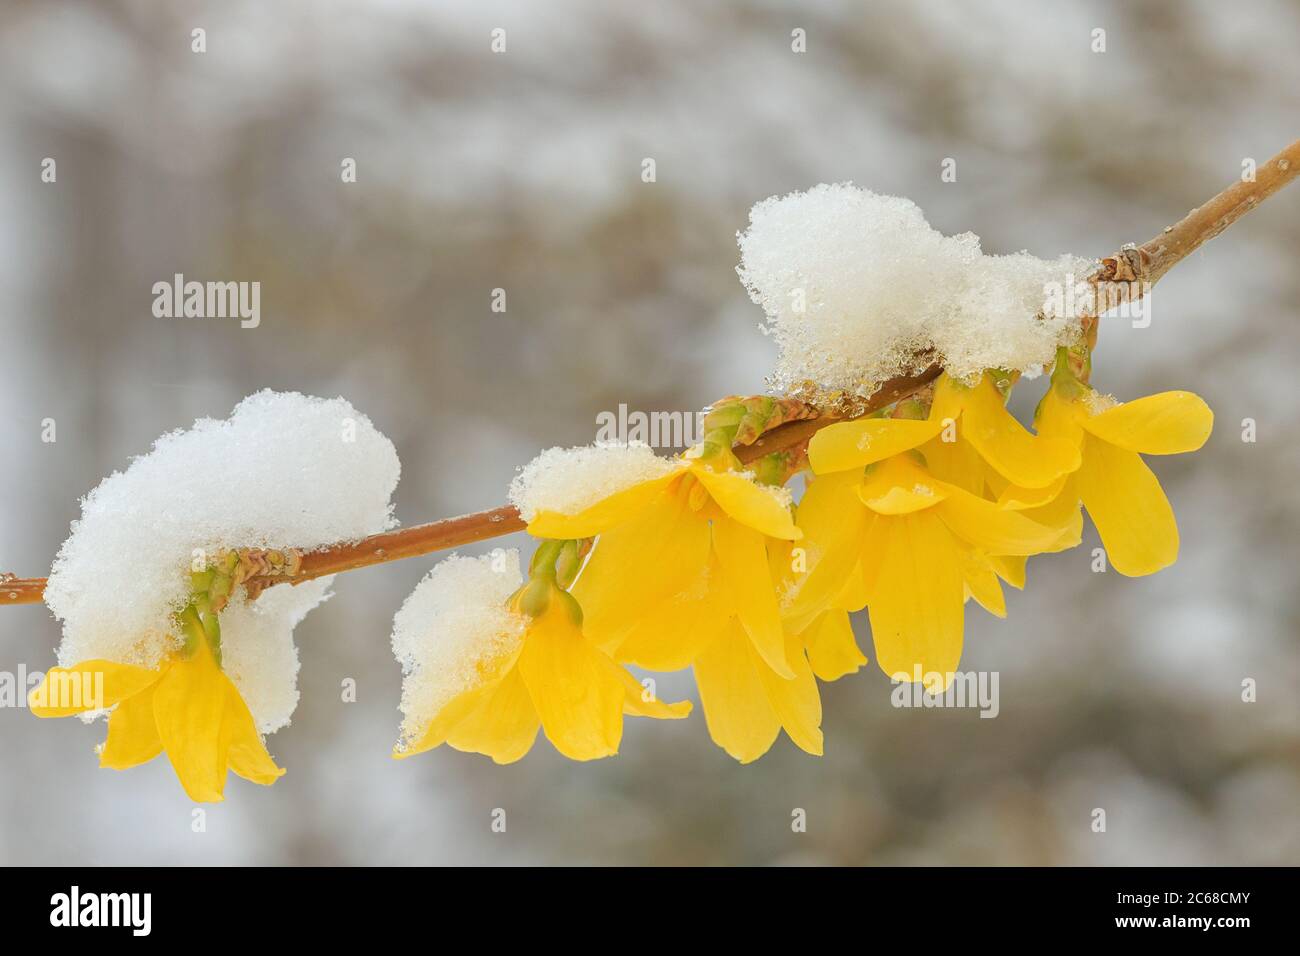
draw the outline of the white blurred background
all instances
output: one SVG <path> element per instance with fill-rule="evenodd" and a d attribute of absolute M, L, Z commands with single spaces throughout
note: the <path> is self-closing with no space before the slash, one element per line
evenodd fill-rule
<path fill-rule="evenodd" d="M 1300 134 L 1300 9 L 1292 2 L 895 3 L 305 2 L 3 2 L 0 31 L 0 570 L 45 574 L 82 496 L 163 432 L 229 409 L 262 386 L 349 398 L 395 441 L 404 464 L 397 515 L 408 524 L 500 504 L 514 470 L 544 446 L 591 441 L 600 410 L 692 410 L 723 394 L 760 391 L 773 351 L 733 270 L 749 205 L 771 194 L 840 179 L 914 199 L 942 232 L 976 231 L 988 252 L 1101 255 L 1149 237 Z M 293 724 L 268 740 L 288 775 L 269 790 L 234 779 L 201 834 L 165 759 L 125 774 L 95 768 L 103 730 L 0 708 L 0 863 L 1044 863 L 1049 864 L 1300 863 L 1300 600 L 1297 596 L 1300 186 L 1277 197 L 1177 268 L 1155 291 L 1151 328 L 1104 323 L 1093 381 L 1121 397 L 1190 387 L 1217 411 L 1216 432 L 1200 454 L 1153 461 L 1179 516 L 1183 553 L 1176 567 L 1141 581 L 1090 572 L 1092 529 L 1080 550 L 1032 561 L 1026 593 L 1009 592 L 1009 620 L 970 612 L 963 668 L 1000 671 L 1001 712 L 895 710 L 876 667 L 824 687 L 826 757 L 808 758 L 783 738 L 759 764 L 741 768 L 708 741 L 703 721 L 630 722 L 621 756 L 593 764 L 566 763 L 544 742 L 508 769 L 445 748 L 411 761 L 391 761 L 400 675 L 389 649 L 390 617 L 433 558 L 351 573 L 299 629 L 302 700 Z M 261 281 L 262 324 L 154 318 L 151 285 L 180 271 L 188 278 Z M 59 627 L 40 606 L 0 610 L 0 671 L 51 665 Z M 1026 415 L 1040 390 L 1030 382 L 1013 406 Z M 508 312 L 490 312 L 491 289 L 507 289 Z M 57 183 L 40 182 L 42 158 L 57 160 Z M 957 159 L 957 182 L 939 182 L 943 158 Z M 342 158 L 357 160 L 357 183 L 341 183 Z M 807 834 L 790 832 L 794 807 L 807 810 Z M 191 53 L 191 30 L 206 29 L 207 53 Z M 660 690 L 690 692 L 688 675 L 675 675 Z M 1258 701 L 1241 702 L 1243 679 L 1258 681 Z M 489 830 L 496 807 L 507 810 L 507 833 Z M 641 182 L 643 158 L 656 159 L 657 182 Z M 44 418 L 56 419 L 57 442 L 40 441 Z M 1095 807 L 1107 810 L 1107 833 L 1090 829 Z M 791 52 L 793 29 L 806 30 L 807 53 Z M 1242 419 L 1257 421 L 1258 441 L 1242 442 Z M 346 677 L 359 685 L 356 703 L 340 701 Z M 489 50 L 496 27 L 506 30 L 506 53 Z M 1093 29 L 1106 30 L 1106 52 L 1093 53 Z"/>

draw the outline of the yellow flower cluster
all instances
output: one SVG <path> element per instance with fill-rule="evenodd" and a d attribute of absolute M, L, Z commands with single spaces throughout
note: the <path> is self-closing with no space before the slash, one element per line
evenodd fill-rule
<path fill-rule="evenodd" d="M 998 377 L 989 372 L 971 386 L 941 376 L 925 417 L 875 417 L 833 424 L 816 433 L 808 449 L 812 475 L 798 507 L 744 470 L 725 444 L 707 441 L 682 457 L 676 470 L 617 492 L 572 515 L 543 510 L 528 525 L 530 535 L 553 540 L 595 539 L 594 549 L 565 599 L 571 608 L 558 637 L 551 610 L 533 620 L 518 660 L 443 708 L 416 750 L 444 743 L 505 761 L 521 758 L 533 742 L 539 709 L 545 734 L 563 754 L 578 760 L 607 756 L 617 748 L 619 713 L 659 717 L 684 717 L 684 704 L 652 709 L 634 703 L 637 686 L 622 664 L 661 672 L 692 668 L 710 735 L 728 754 L 745 763 L 764 755 L 782 729 L 809 754 L 823 751 L 818 683 L 853 673 L 866 661 L 851 632 L 849 613 L 867 607 L 877 661 L 886 674 L 942 691 L 961 659 L 965 603 L 971 598 L 997 617 L 1007 614 L 1000 582 L 1023 588 L 1027 556 L 1067 549 L 1080 543 L 1083 507 L 1089 511 L 1115 568 L 1125 575 L 1147 575 L 1175 561 L 1179 541 L 1170 505 L 1139 453 L 1168 454 L 1198 449 L 1209 436 L 1213 415 L 1202 400 L 1187 392 L 1163 393 L 1118 406 L 1073 376 L 1063 353 L 1031 434 L 1008 413 Z M 530 676 L 523 665 L 529 653 L 550 658 Z M 503 692 L 513 668 L 520 670 L 525 687 Z M 556 694 L 564 698 L 563 709 L 542 703 Z M 494 737 L 494 722 L 511 731 Z"/>
<path fill-rule="evenodd" d="M 693 670 L 709 733 L 728 754 L 745 763 L 762 756 L 783 729 L 797 746 L 814 755 L 823 751 L 818 681 L 835 681 L 867 663 L 850 626 L 849 613 L 867 608 L 876 659 L 885 674 L 941 691 L 961 660 L 965 605 L 971 598 L 992 614 L 1006 616 L 1002 582 L 1023 588 L 1027 556 L 1069 549 L 1080 542 L 1083 508 L 1092 516 L 1113 567 L 1125 575 L 1150 575 L 1176 559 L 1179 536 L 1169 502 L 1140 455 L 1190 452 L 1205 443 L 1213 423 L 1209 407 L 1191 392 L 1168 392 L 1117 405 L 1074 376 L 1063 352 L 1030 433 L 1004 408 L 1008 379 L 989 372 L 972 385 L 940 377 L 928 409 L 909 402 L 885 414 L 824 426 L 808 444 L 808 489 L 796 508 L 785 489 L 762 483 L 733 456 L 729 439 L 710 438 L 681 457 L 670 471 L 618 491 L 572 514 L 543 510 L 532 517 L 527 531 L 543 541 L 529 581 L 509 600 L 509 609 L 527 619 L 521 642 L 496 659 L 478 662 L 473 682 L 440 708 L 422 732 L 395 756 L 409 756 L 443 744 L 510 763 L 530 751 L 539 730 L 567 757 L 584 761 L 618 752 L 624 716 L 684 718 L 690 703 L 662 704 L 626 667 L 658 671 Z M 57 716 L 111 709 L 101 765 L 125 769 L 166 751 L 186 791 L 195 800 L 220 800 L 227 771 L 266 785 L 283 773 L 272 761 L 236 688 L 221 669 L 215 617 L 187 611 L 180 619 L 185 646 L 151 670 L 99 660 L 52 670 L 30 700 L 37 716 Z M 70 677 L 102 674 L 102 693 L 71 702 L 52 699 Z"/>

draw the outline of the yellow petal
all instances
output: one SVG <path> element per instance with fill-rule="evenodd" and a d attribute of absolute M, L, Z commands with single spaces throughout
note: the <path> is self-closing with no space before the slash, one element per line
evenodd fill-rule
<path fill-rule="evenodd" d="M 963 556 L 963 572 L 967 593 L 988 612 L 999 618 L 1005 618 L 1007 614 L 1004 595 L 995 572 L 987 557 L 971 551 L 966 551 Z"/>
<path fill-rule="evenodd" d="M 1007 494 L 1009 489 L 1018 488 L 996 471 L 986 466 L 985 471 L 985 489 L 988 494 L 980 494 L 976 497 L 986 497 L 992 500 L 1000 500 L 1003 495 Z"/>
<path fill-rule="evenodd" d="M 1018 589 L 1024 589 L 1026 577 L 1027 556 L 990 555 L 988 559 L 995 573 L 1005 582 Z"/>
<path fill-rule="evenodd" d="M 859 564 L 846 582 L 845 586 L 832 603 L 831 607 L 851 612 L 861 611 L 866 605 L 868 600 L 867 582 L 861 568 L 861 563 L 859 558 Z M 864 535 L 865 541 L 868 535 Z"/>
<path fill-rule="evenodd" d="M 246 704 L 234 684 L 227 679 L 227 700 L 225 718 L 229 750 L 229 768 L 245 780 L 262 785 L 271 785 L 286 772 L 277 766 L 269 753 Z"/>
<path fill-rule="evenodd" d="M 637 621 L 613 648 L 612 657 L 621 662 L 628 662 L 649 670 L 660 671 L 675 671 L 690 666 L 703 648 L 714 639 L 731 616 L 731 609 L 719 580 L 720 572 L 715 560 L 700 574 L 690 589 L 660 603 Z"/>
<path fill-rule="evenodd" d="M 30 712 L 39 717 L 60 717 L 109 708 L 149 688 L 159 680 L 163 670 L 133 666 L 100 659 L 94 659 L 81 662 L 69 668 L 53 667 L 46 673 L 40 685 L 31 691 L 28 700 Z"/>
<path fill-rule="evenodd" d="M 869 515 L 857 495 L 858 476 L 853 472 L 840 472 L 815 479 L 809 485 L 798 507 L 797 521 L 805 536 L 800 543 L 806 568 L 803 573 L 791 572 L 792 598 L 786 613 L 791 617 L 816 615 L 839 596 L 855 573 L 861 541 Z"/>
<path fill-rule="evenodd" d="M 187 794 L 196 802 L 213 802 L 222 800 L 227 767 L 228 739 L 223 733 L 223 720 L 228 701 L 227 692 L 229 682 L 214 660 L 206 642 L 201 640 L 191 659 L 176 662 L 166 670 L 154 689 L 155 718 L 158 732 L 169 760 Z"/>
<path fill-rule="evenodd" d="M 1081 419 L 1082 427 L 1096 437 L 1126 450 L 1148 454 L 1174 454 L 1195 451 L 1204 445 L 1212 430 L 1213 412 L 1199 396 L 1185 391 L 1169 391 L 1141 398 L 1115 406 L 1099 414 Z"/>
<path fill-rule="evenodd" d="M 949 488 L 949 495 L 938 507 L 935 512 L 953 534 L 968 545 L 973 545 L 989 553 L 1026 555 L 1046 552 L 1058 548 L 1061 530 L 1044 526 L 1017 512 L 1001 508 L 997 504 L 969 494 L 956 488 Z"/>
<path fill-rule="evenodd" d="M 872 520 L 865 528 L 859 553 L 858 569 L 860 577 L 859 595 L 866 594 L 865 602 L 869 600 L 878 579 L 888 541 L 888 533 L 895 518 L 888 516 L 872 514 Z"/>
<path fill-rule="evenodd" d="M 509 764 L 521 759 L 533 747 L 540 725 L 538 714 L 518 667 L 510 666 L 502 677 L 486 686 L 476 705 L 448 731 L 447 744 L 460 751 L 485 754 L 498 764 Z"/>
<path fill-rule="evenodd" d="M 1079 397 L 1070 398 L 1053 384 L 1047 390 L 1036 409 L 1034 421 L 1035 429 L 1040 436 L 1051 437 L 1065 441 L 1077 448 L 1081 447 L 1084 435 L 1080 422 L 1088 414 Z"/>
<path fill-rule="evenodd" d="M 1071 476 L 1065 473 L 1051 483 L 1040 488 L 1025 488 L 1010 484 L 999 494 L 997 502 L 1001 508 L 1013 510 L 1022 510 L 1044 506 L 1055 500 Z"/>
<path fill-rule="evenodd" d="M 682 701 L 669 704 L 659 700 L 655 694 L 627 670 L 611 662 L 625 688 L 625 693 L 623 709 L 626 715 L 637 716 L 659 719 L 679 719 L 687 717 L 692 709 L 692 702 Z"/>
<path fill-rule="evenodd" d="M 858 491 L 861 501 L 879 515 L 901 515 L 933 507 L 948 496 L 948 487 L 937 481 L 922 468 L 903 455 L 881 463 L 867 474 Z"/>
<path fill-rule="evenodd" d="M 785 539 L 768 539 L 766 543 L 766 551 L 768 559 L 770 575 L 780 592 L 791 583 L 795 574 L 792 567 L 795 560 L 795 542 Z"/>
<path fill-rule="evenodd" d="M 656 500 L 634 519 L 601 535 L 572 592 L 584 611 L 584 633 L 601 645 L 613 644 L 642 617 L 677 594 L 689 589 L 706 567 L 710 551 L 710 532 L 707 518 L 688 509 L 687 495 L 679 489 Z"/>
<path fill-rule="evenodd" d="M 983 496 L 988 470 L 976 449 L 968 442 L 959 440 L 945 441 L 942 432 L 919 449 L 926 460 L 927 469 L 935 478 L 979 496 Z"/>
<path fill-rule="evenodd" d="M 788 635 L 787 658 L 791 661 L 795 676 L 791 679 L 782 678 L 774 672 L 751 650 L 751 662 L 765 688 L 771 706 L 782 726 L 793 742 L 807 753 L 819 756 L 823 754 L 823 735 L 820 727 L 822 714 L 819 692 L 813 672 L 798 639 Z"/>
<path fill-rule="evenodd" d="M 917 670 L 930 687 L 929 675 L 954 673 L 960 661 L 963 637 L 964 587 L 959 548 L 941 520 L 933 513 L 923 512 L 879 522 L 889 526 L 884 538 L 885 552 L 868 607 L 878 664 L 885 673 L 900 680 L 914 681 Z"/>
<path fill-rule="evenodd" d="M 881 461 L 922 445 L 939 433 L 943 426 L 943 421 L 932 416 L 929 420 L 867 418 L 833 424 L 817 431 L 810 441 L 808 450 L 809 460 L 814 472 L 819 475 L 859 468 Z"/>
<path fill-rule="evenodd" d="M 1077 483 L 1080 496 L 1100 535 L 1111 565 L 1123 575 L 1133 576 L 1150 574 L 1174 563 L 1178 554 L 1179 536 L 1173 511 L 1155 476 L 1137 454 L 1090 437 L 1085 441 L 1083 466 L 1079 470 Z"/>
<path fill-rule="evenodd" d="M 152 686 L 121 701 L 109 715 L 107 739 L 100 753 L 100 767 L 123 770 L 148 762 L 162 752 L 162 742 L 157 730 L 154 709 L 154 694 Z"/>
<path fill-rule="evenodd" d="M 1082 534 L 1082 514 L 1077 487 L 1076 473 L 1069 476 L 1055 497 L 1044 505 L 1023 509 L 1019 514 L 1038 524 L 1057 531 L 1059 536 L 1048 552 L 1055 552 L 1074 547 L 1080 543 Z"/>
<path fill-rule="evenodd" d="M 691 472 L 704 486 L 715 503 L 736 522 L 770 537 L 791 540 L 800 539 L 801 533 L 795 525 L 789 506 L 772 490 L 737 472 L 715 472 L 704 466 L 694 466 Z"/>
<path fill-rule="evenodd" d="M 548 739 L 565 756 L 582 761 L 609 756 L 617 752 L 622 736 L 622 711 L 625 694 L 624 684 L 608 667 L 609 658 L 594 647 L 571 620 L 564 605 L 553 598 L 546 612 L 534 620 L 526 632 L 518 663 L 519 670 Z"/>
<path fill-rule="evenodd" d="M 727 590 L 731 605 L 760 655 L 781 677 L 792 678 L 794 674 L 785 658 L 785 635 L 767 559 L 763 535 L 747 526 L 722 517 L 713 524 L 713 541 L 723 584 Z"/>
<path fill-rule="evenodd" d="M 392 755 L 394 759 L 404 759 L 433 749 L 447 742 L 449 736 L 455 728 L 483 705 L 489 699 L 501 679 L 497 679 L 465 690 L 455 696 L 438 711 L 418 738 L 404 747 L 400 746 L 394 748 Z M 479 752 L 472 747 L 465 747 L 460 749 Z"/>
<path fill-rule="evenodd" d="M 742 763 L 749 763 L 766 753 L 779 733 L 781 724 L 768 698 L 764 684 L 755 667 L 756 656 L 751 649 L 749 639 L 737 625 L 732 624 L 695 659 L 694 671 L 707 726 L 712 739 L 730 755 Z"/>
<path fill-rule="evenodd" d="M 945 373 L 944 371 L 935 382 L 929 418 L 938 422 L 941 427 L 948 423 L 955 423 L 959 417 L 971 390 Z"/>
<path fill-rule="evenodd" d="M 806 645 L 811 668 L 818 679 L 829 682 L 856 671 L 868 662 L 856 642 L 848 612 L 841 610 L 830 610 L 823 613 L 802 635 Z"/>
<path fill-rule="evenodd" d="M 1040 487 L 1052 483 L 1058 476 L 1079 468 L 1079 450 L 1068 441 L 1044 435 L 1035 436 L 1024 428 L 1006 409 L 1003 397 L 987 374 L 979 384 L 970 389 L 966 397 L 959 426 L 959 437 L 973 445 L 987 462 L 1011 482 L 1029 488 Z"/>
<path fill-rule="evenodd" d="M 573 515 L 567 515 L 552 511 L 540 511 L 528 525 L 527 532 L 534 537 L 557 539 L 575 539 L 593 536 L 631 520 L 667 490 L 670 483 L 681 475 L 681 470 L 651 480 L 645 481 L 616 493 Z"/>

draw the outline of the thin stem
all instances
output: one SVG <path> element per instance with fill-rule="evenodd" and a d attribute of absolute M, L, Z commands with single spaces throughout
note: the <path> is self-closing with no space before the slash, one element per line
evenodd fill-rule
<path fill-rule="evenodd" d="M 1102 266 L 1091 280 L 1098 293 L 1112 303 L 1141 297 L 1178 262 L 1216 236 L 1300 174 L 1300 139 L 1258 168 L 1253 182 L 1236 182 L 1143 245 L 1127 247 L 1102 260 Z M 453 548 L 523 530 L 527 526 L 515 508 L 510 505 L 375 535 L 357 541 L 336 544 L 303 554 L 299 570 L 291 576 L 255 578 L 247 583 L 255 589 L 286 582 L 295 584 L 328 575 Z M 942 369 L 934 364 L 919 374 L 893 379 L 846 415 L 823 409 L 816 417 L 780 425 L 748 445 L 737 446 L 734 453 L 743 462 L 750 462 L 772 452 L 797 448 L 823 427 L 840 420 L 869 413 L 913 394 L 937 378 Z M 23 579 L 0 574 L 0 606 L 41 602 L 46 581 L 42 578 Z M 1095 318 L 1087 332 L 1095 335 Z"/>
<path fill-rule="evenodd" d="M 1237 181 L 1141 246 L 1128 246 L 1115 255 L 1103 259 L 1101 269 L 1092 278 L 1099 294 L 1108 294 L 1105 301 L 1123 301 L 1127 296 L 1125 286 L 1133 289 L 1137 298 L 1144 294 L 1175 265 L 1206 242 L 1216 237 L 1248 212 L 1300 175 L 1300 140 L 1296 140 L 1257 169 L 1254 181 Z"/>
<path fill-rule="evenodd" d="M 1258 169 L 1253 182 L 1237 182 L 1141 247 L 1151 258 L 1149 282 L 1154 283 L 1176 264 L 1204 243 L 1217 236 L 1264 200 L 1300 175 L 1300 139 L 1284 149 Z"/>
<path fill-rule="evenodd" d="M 515 506 L 507 505 L 493 509 L 373 535 L 356 542 L 337 544 L 303 554 L 300 569 L 295 575 L 274 580 L 269 583 L 287 580 L 297 583 L 340 572 L 427 554 L 501 536 L 522 530 L 527 526 Z"/>
<path fill-rule="evenodd" d="M 344 542 L 303 553 L 297 572 L 291 575 L 253 577 L 245 583 L 254 593 L 279 583 L 298 584 L 328 575 L 450 549 L 524 530 L 527 524 L 513 505 L 501 507 L 373 535 L 354 542 Z M 737 446 L 734 454 L 746 464 L 772 452 L 792 448 L 808 440 L 815 431 L 842 418 L 827 412 L 816 419 L 791 422 L 777 427 L 750 444 Z M 914 391 L 938 376 L 941 368 L 932 366 L 918 375 L 897 378 L 886 383 L 854 412 L 865 414 L 883 407 Z M 0 585 L 0 605 L 38 603 L 42 600 L 45 578 L 4 580 Z"/>
<path fill-rule="evenodd" d="M 9 605 L 40 603 L 43 599 L 43 594 L 46 582 L 46 578 L 30 578 L 24 579 L 9 575 L 0 574 L 0 606 Z"/>

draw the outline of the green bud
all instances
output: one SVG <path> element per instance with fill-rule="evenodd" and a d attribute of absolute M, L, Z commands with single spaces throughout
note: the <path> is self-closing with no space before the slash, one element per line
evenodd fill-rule
<path fill-rule="evenodd" d="M 703 426 L 706 432 L 718 429 L 736 428 L 748 412 L 741 402 L 734 402 L 714 406 L 706 415 L 703 422 Z"/>
<path fill-rule="evenodd" d="M 553 578 L 555 571 L 554 565 L 565 543 L 564 541 L 547 539 L 542 541 L 532 557 L 529 567 L 530 577 L 543 577 L 548 579 Z"/>
<path fill-rule="evenodd" d="M 548 608 L 552 593 L 568 593 L 558 592 L 550 578 L 535 577 L 531 579 L 523 589 L 519 599 L 518 607 L 521 612 L 535 618 L 541 616 Z"/>
<path fill-rule="evenodd" d="M 564 542 L 556 561 L 555 570 L 556 576 L 555 580 L 559 587 L 567 590 L 573 583 L 582 565 L 582 559 L 578 540 L 569 540 Z"/>
<path fill-rule="evenodd" d="M 1090 388 L 1084 381 L 1090 372 L 1091 366 L 1091 353 L 1086 347 L 1072 347 L 1062 346 L 1057 349 L 1056 359 L 1051 378 L 1051 387 L 1067 399 L 1076 399 Z"/>
<path fill-rule="evenodd" d="M 183 640 L 182 654 L 186 658 L 193 656 L 199 645 L 199 641 L 206 640 L 206 635 L 197 611 L 191 603 L 175 616 L 180 627 Z"/>
<path fill-rule="evenodd" d="M 781 487 L 786 481 L 790 464 L 790 454 L 785 451 L 776 451 L 763 456 L 751 463 L 750 467 L 759 483 Z"/>
<path fill-rule="evenodd" d="M 716 470 L 729 470 L 738 463 L 732 450 L 732 439 L 734 435 L 734 429 L 717 429 L 705 433 L 702 443 L 695 448 L 695 453 L 692 457 Z"/>
<path fill-rule="evenodd" d="M 210 602 L 219 603 L 224 602 L 229 596 L 233 587 L 233 578 L 223 573 L 216 573 L 207 589 Z"/>
<path fill-rule="evenodd" d="M 899 401 L 895 406 L 895 410 L 891 417 L 894 419 L 923 420 L 928 417 L 928 408 L 921 402 L 914 398 L 908 398 Z"/>
<path fill-rule="evenodd" d="M 707 430 L 703 438 L 703 449 L 701 457 L 708 457 L 724 451 L 730 451 L 734 434 L 734 429 L 724 429 Z"/>
<path fill-rule="evenodd" d="M 218 614 L 209 612 L 200 616 L 205 638 L 217 664 L 221 666 L 222 660 L 221 637 Z"/>
<path fill-rule="evenodd" d="M 580 604 L 568 591 L 555 590 L 555 597 L 560 603 L 560 604 L 568 613 L 575 626 L 580 629 L 583 623 L 583 613 Z"/>

